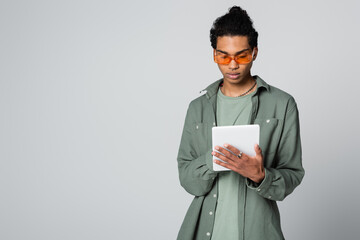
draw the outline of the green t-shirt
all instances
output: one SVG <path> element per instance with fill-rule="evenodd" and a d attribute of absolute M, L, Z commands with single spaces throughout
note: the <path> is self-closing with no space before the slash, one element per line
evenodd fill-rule
<path fill-rule="evenodd" d="M 244 190 L 241 188 L 246 188 L 245 178 L 236 172 L 230 171 L 223 171 L 218 173 L 218 200 L 215 215 L 215 219 L 213 233 L 211 240 L 236 240 L 240 239 L 239 230 L 242 226 L 243 220 L 239 219 L 245 209 L 240 209 L 239 203 L 244 196 L 238 195 Z M 217 110 L 216 114 L 218 126 L 243 125 L 248 124 L 250 113 L 252 106 L 251 99 L 252 93 L 242 97 L 229 97 L 224 95 L 219 88 L 217 95 Z"/>

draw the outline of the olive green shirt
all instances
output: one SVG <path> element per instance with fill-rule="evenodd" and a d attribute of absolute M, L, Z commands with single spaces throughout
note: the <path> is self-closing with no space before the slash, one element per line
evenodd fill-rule
<path fill-rule="evenodd" d="M 280 217 L 276 201 L 281 201 L 299 185 L 304 175 L 304 170 L 302 166 L 300 132 L 297 106 L 292 96 L 268 84 L 256 75 L 257 88 L 251 99 L 252 105 L 248 124 L 260 124 L 260 145 L 264 159 L 265 177 L 260 184 L 256 184 L 249 179 L 244 180 L 246 187 L 242 188 L 240 201 L 244 207 L 241 218 L 240 239 L 249 240 L 279 240 L 284 239 L 280 224 Z M 211 131 L 212 127 L 217 125 L 216 112 L 217 92 L 222 78 L 206 88 L 206 93 L 191 102 L 187 111 L 177 159 L 180 183 L 194 198 L 188 210 L 178 235 L 178 240 L 211 239 L 213 231 L 215 216 L 216 207 L 218 195 L 218 172 L 212 171 L 212 146 Z"/>

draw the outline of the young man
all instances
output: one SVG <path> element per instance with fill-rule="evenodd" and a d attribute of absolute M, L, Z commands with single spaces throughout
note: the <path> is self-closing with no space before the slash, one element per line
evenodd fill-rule
<path fill-rule="evenodd" d="M 290 95 L 268 84 L 258 76 L 252 76 L 250 70 L 258 52 L 257 43 L 258 32 L 253 28 L 252 21 L 246 12 L 239 7 L 233 6 L 227 14 L 215 20 L 210 32 L 211 44 L 214 50 L 214 59 L 224 77 L 206 88 L 206 93 L 191 102 L 188 109 L 177 159 L 180 182 L 187 192 L 195 196 L 194 200 L 190 206 L 178 235 L 178 239 L 185 240 L 200 239 L 223 240 L 279 240 L 284 239 L 280 225 L 280 217 L 276 201 L 281 201 L 299 185 L 304 175 L 304 170 L 302 166 L 298 113 L 295 101 Z M 212 139 L 211 130 L 213 126 L 238 125 L 245 124 L 260 124 L 260 143 L 254 147 L 257 156 L 249 156 L 230 145 L 218 146 L 212 149 Z M 225 162 L 215 161 L 220 165 L 227 167 L 232 171 L 213 172 L 213 154 Z"/>

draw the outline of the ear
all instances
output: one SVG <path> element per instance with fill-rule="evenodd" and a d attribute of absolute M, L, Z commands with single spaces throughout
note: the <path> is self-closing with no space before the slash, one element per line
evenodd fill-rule
<path fill-rule="evenodd" d="M 254 50 L 253 61 L 255 61 L 256 60 L 258 52 L 258 47 L 254 47 L 254 48 L 253 52 Z"/>

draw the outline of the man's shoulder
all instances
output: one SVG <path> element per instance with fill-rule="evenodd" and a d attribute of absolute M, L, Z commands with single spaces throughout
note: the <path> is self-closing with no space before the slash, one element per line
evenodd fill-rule
<path fill-rule="evenodd" d="M 222 79 L 220 79 L 213 82 L 204 89 L 200 91 L 200 93 L 201 95 L 194 99 L 190 102 L 190 106 L 202 106 L 209 103 L 209 99 L 217 93 L 219 86 L 219 85 L 222 81 Z"/>
<path fill-rule="evenodd" d="M 200 108 L 204 107 L 204 105 L 209 103 L 208 98 L 207 99 L 206 93 L 203 93 L 202 95 L 194 99 L 190 102 L 189 107 L 190 108 L 200 109 Z"/>
<path fill-rule="evenodd" d="M 267 91 L 261 91 L 259 95 L 259 101 L 263 103 L 267 106 L 276 106 L 280 108 L 280 109 L 284 108 L 290 110 L 288 109 L 293 109 L 297 105 L 295 100 L 293 96 L 287 92 L 277 87 L 271 86 L 273 85 L 268 85 L 268 87 Z"/>
<path fill-rule="evenodd" d="M 269 92 L 268 90 L 269 96 L 282 100 L 294 99 L 293 98 L 293 96 L 287 92 L 277 87 L 271 85 L 267 85 L 269 86 Z"/>

